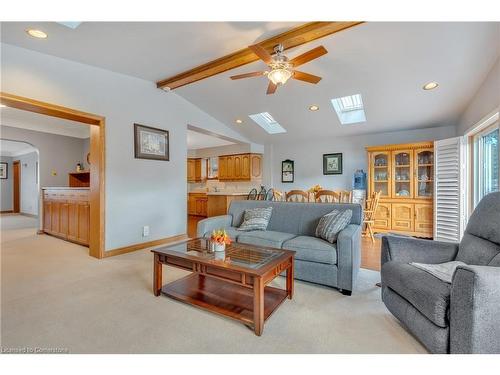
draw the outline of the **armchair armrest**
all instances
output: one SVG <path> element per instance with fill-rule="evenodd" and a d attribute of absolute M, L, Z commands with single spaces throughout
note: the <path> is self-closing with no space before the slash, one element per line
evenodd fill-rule
<path fill-rule="evenodd" d="M 232 222 L 232 215 L 223 215 L 219 216 L 216 216 L 201 220 L 197 224 L 197 237 L 204 237 L 205 234 L 217 229 L 226 228 L 230 227 Z"/>
<path fill-rule="evenodd" d="M 353 290 L 353 289 L 358 272 L 360 268 L 361 256 L 361 225 L 354 224 L 350 224 L 339 233 L 337 240 L 337 253 L 338 261 L 337 259 L 338 273 L 338 287 L 348 292 Z"/>
<path fill-rule="evenodd" d="M 381 253 L 381 264 L 383 265 L 389 261 L 395 261 L 403 263 L 416 262 L 434 264 L 446 262 L 454 260 L 458 251 L 458 243 L 451 243 L 418 239 L 410 237 L 391 236 L 382 236 Z"/>
<path fill-rule="evenodd" d="M 450 303 L 450 353 L 500 353 L 500 325 L 498 320 L 500 315 L 500 267 L 486 266 L 458 266 L 452 281 Z"/>

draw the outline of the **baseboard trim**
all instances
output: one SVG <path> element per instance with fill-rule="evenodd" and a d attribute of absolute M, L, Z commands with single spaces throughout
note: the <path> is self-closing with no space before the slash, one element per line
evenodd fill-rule
<path fill-rule="evenodd" d="M 20 212 L 20 215 L 28 217 L 37 218 L 38 218 L 38 215 L 26 213 Z"/>
<path fill-rule="evenodd" d="M 5 213 L 14 213 L 14 211 L 12 210 L 3 210 L 5 211 L 0 211 L 0 213 L 4 214 Z"/>
<path fill-rule="evenodd" d="M 120 255 L 127 253 L 132 252 L 146 248 L 173 243 L 188 239 L 187 233 L 179 235 L 164 238 L 147 242 L 136 244 L 107 251 L 104 252 L 104 258 Z"/>

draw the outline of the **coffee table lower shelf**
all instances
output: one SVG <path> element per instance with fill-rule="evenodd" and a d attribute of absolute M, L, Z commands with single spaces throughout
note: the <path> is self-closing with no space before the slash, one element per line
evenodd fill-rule
<path fill-rule="evenodd" d="M 252 289 L 196 273 L 194 273 L 166 285 L 161 288 L 161 293 L 169 297 L 188 304 L 193 305 L 212 312 L 232 318 L 252 327 L 254 326 L 254 293 Z M 267 286 L 264 289 L 264 320 L 267 320 L 280 304 L 287 298 L 287 292 L 284 290 Z"/>

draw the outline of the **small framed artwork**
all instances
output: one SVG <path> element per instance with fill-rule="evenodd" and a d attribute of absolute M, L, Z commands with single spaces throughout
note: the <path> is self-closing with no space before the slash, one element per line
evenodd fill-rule
<path fill-rule="evenodd" d="M 134 142 L 135 158 L 144 159 L 169 161 L 169 132 L 166 130 L 160 129 L 138 124 L 134 124 Z"/>
<path fill-rule="evenodd" d="M 282 180 L 281 178 L 282 183 L 293 183 L 294 181 L 294 161 L 290 160 L 286 160 L 282 161 Z"/>
<path fill-rule="evenodd" d="M 330 154 L 324 154 L 323 157 L 323 174 L 325 175 L 329 175 L 342 174 L 343 172 L 342 157 L 342 153 L 334 153 Z"/>
<path fill-rule="evenodd" d="M 8 179 L 8 163 L 4 162 L 1 162 L 0 165 L 0 179 Z"/>

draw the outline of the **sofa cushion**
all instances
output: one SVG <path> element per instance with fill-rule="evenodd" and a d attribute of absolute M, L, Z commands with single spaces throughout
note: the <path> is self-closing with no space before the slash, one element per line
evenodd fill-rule
<path fill-rule="evenodd" d="M 237 230 L 241 231 L 245 231 L 260 230 L 264 231 L 267 229 L 272 213 L 272 207 L 267 207 L 263 208 L 259 208 L 245 209 L 244 214 L 244 218 L 242 223 Z"/>
<path fill-rule="evenodd" d="M 352 216 L 352 210 L 338 211 L 340 210 L 334 210 L 329 213 L 323 216 L 320 220 L 315 233 L 316 237 L 321 238 L 333 244 L 336 242 L 338 235 L 349 223 Z"/>
<path fill-rule="evenodd" d="M 238 231 L 237 228 L 233 227 L 225 227 L 227 228 L 223 228 L 229 236 L 232 241 L 236 241 L 238 237 L 242 232 Z M 211 232 L 207 232 L 204 236 L 206 238 L 210 238 L 211 234 Z"/>
<path fill-rule="evenodd" d="M 383 286 L 390 288 L 406 300 L 431 321 L 435 324 L 444 328 L 448 326 L 448 317 L 450 298 L 450 285 L 442 281 L 428 273 L 409 264 L 390 261 L 383 265 L 381 273 Z"/>
<path fill-rule="evenodd" d="M 285 249 L 296 251 L 295 259 L 319 263 L 332 264 L 337 264 L 337 253 L 336 246 L 322 239 L 308 236 L 299 236 L 284 242 L 282 248 Z"/>
<path fill-rule="evenodd" d="M 273 231 L 255 231 L 251 232 L 241 232 L 237 238 L 237 242 L 260 246 L 264 246 L 281 249 L 282 248 L 282 244 L 286 241 L 295 237 L 296 235 L 288 233 Z"/>

